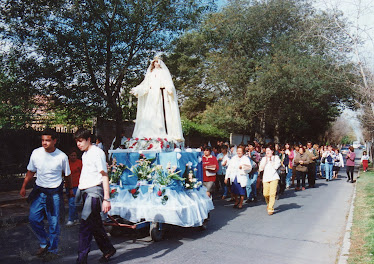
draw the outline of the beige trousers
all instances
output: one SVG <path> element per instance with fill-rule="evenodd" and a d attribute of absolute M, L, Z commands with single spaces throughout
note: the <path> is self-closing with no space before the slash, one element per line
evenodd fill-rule
<path fill-rule="evenodd" d="M 268 212 L 274 212 L 274 207 L 277 189 L 278 183 L 279 180 L 274 180 L 270 182 L 263 182 L 263 193 L 265 200 L 267 204 L 267 208 Z"/>

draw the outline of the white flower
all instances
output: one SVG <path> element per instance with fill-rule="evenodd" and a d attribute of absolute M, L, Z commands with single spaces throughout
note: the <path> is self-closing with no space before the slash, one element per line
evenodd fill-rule
<path fill-rule="evenodd" d="M 193 177 L 192 182 L 196 182 L 197 180 L 198 179 L 194 178 Z"/>
<path fill-rule="evenodd" d="M 186 164 L 190 169 L 192 166 L 192 162 L 190 161 Z"/>
<path fill-rule="evenodd" d="M 185 185 L 186 187 L 190 187 L 190 184 L 186 183 Z"/>

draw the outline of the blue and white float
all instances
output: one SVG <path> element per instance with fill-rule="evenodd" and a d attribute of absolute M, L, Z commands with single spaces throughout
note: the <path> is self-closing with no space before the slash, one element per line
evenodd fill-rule
<path fill-rule="evenodd" d="M 200 226 L 204 227 L 210 211 L 214 208 L 211 198 L 207 196 L 206 188 L 202 184 L 203 177 L 202 164 L 202 153 L 200 149 L 184 149 L 184 144 L 178 108 L 175 108 L 176 100 L 175 90 L 170 77 L 169 86 L 165 88 L 157 87 L 159 95 L 155 94 L 155 86 L 147 87 L 150 81 L 146 75 L 145 80 L 138 86 L 133 89 L 133 94 L 138 97 L 138 110 L 136 126 L 132 138 L 126 139 L 123 145 L 124 149 L 110 150 L 113 160 L 109 168 L 111 203 L 110 217 L 115 223 L 107 224 L 116 227 L 140 228 L 146 224 L 150 224 L 150 233 L 154 241 L 161 240 L 162 231 L 162 224 L 169 224 L 184 227 L 195 227 Z M 157 60 L 161 63 L 160 69 L 167 70 L 161 74 L 164 79 L 169 72 L 160 59 L 155 59 L 151 65 Z M 149 102 L 157 96 L 158 106 L 156 103 L 153 110 L 149 109 Z M 145 114 L 152 112 L 152 121 L 158 121 L 152 123 Z M 153 72 L 149 67 L 147 74 Z M 146 106 L 140 100 L 148 102 Z M 164 90 L 169 95 L 164 97 Z M 115 221 L 120 218 L 126 221 Z M 169 109 L 174 114 L 168 114 Z M 154 73 L 159 74 L 160 70 Z M 140 107 L 147 107 L 141 110 Z M 174 104 L 171 100 L 175 100 Z"/>

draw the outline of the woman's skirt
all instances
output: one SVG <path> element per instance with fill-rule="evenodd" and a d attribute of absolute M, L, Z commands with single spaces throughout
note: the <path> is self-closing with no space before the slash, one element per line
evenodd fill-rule
<path fill-rule="evenodd" d="M 232 181 L 231 192 L 235 195 L 244 195 L 246 194 L 246 190 L 245 187 L 241 187 L 241 185 L 237 182 L 237 178 L 236 176 L 233 182 Z"/>

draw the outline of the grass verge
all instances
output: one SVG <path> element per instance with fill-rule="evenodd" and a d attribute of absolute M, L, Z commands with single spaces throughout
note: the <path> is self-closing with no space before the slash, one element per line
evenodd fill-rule
<path fill-rule="evenodd" d="M 357 182 L 356 193 L 356 198 L 354 204 L 353 224 L 351 234 L 351 246 L 348 261 L 349 264 L 363 264 L 374 263 L 374 172 L 372 168 L 369 172 L 364 172 L 360 171 L 360 177 Z"/>

